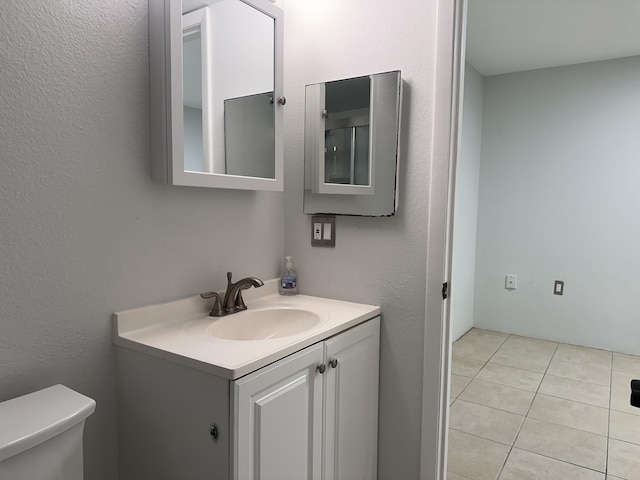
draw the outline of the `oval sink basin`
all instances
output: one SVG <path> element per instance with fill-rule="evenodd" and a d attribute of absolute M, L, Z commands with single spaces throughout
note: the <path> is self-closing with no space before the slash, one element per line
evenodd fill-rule
<path fill-rule="evenodd" d="M 301 333 L 317 325 L 320 321 L 320 316 L 310 311 L 298 309 L 280 308 L 272 309 L 248 310 L 217 319 L 208 329 L 209 334 L 220 339 L 241 341 L 256 340 L 262 340 L 285 337 Z"/>

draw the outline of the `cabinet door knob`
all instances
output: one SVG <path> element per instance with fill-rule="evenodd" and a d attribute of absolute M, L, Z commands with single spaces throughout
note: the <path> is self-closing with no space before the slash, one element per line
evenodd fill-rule
<path fill-rule="evenodd" d="M 338 360 L 337 358 L 333 358 L 329 363 L 332 368 L 336 368 L 338 364 Z"/>
<path fill-rule="evenodd" d="M 217 440 L 219 436 L 219 431 L 217 425 L 213 424 L 212 426 L 211 424 L 210 434 L 214 440 Z"/>
<path fill-rule="evenodd" d="M 322 364 L 318 365 L 317 369 L 320 374 L 324 374 L 326 370 L 326 364 L 324 363 L 320 363 Z"/>
<path fill-rule="evenodd" d="M 281 96 L 278 100 L 278 103 L 283 106 L 286 104 L 286 98 L 285 96 Z"/>

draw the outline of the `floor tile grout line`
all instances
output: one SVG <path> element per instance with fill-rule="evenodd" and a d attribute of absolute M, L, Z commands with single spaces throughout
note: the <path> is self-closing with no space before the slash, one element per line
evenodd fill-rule
<path fill-rule="evenodd" d="M 582 362 L 558 358 L 553 358 L 557 361 L 560 362 L 569 363 L 574 365 L 578 365 L 588 367 L 600 368 L 604 370 L 610 370 L 610 367 L 599 365 L 590 364 Z"/>
<path fill-rule="evenodd" d="M 615 368 L 613 360 L 616 355 L 625 355 L 633 357 L 636 357 L 640 359 L 640 355 L 635 355 L 617 352 L 613 350 L 608 350 L 604 348 L 587 347 L 580 345 L 574 345 L 570 343 L 566 343 L 560 342 L 559 345 L 568 345 L 574 347 L 588 349 L 594 349 L 600 352 L 605 352 L 611 355 L 611 362 L 608 367 L 604 367 L 599 365 L 558 358 L 557 360 L 561 362 L 572 363 L 578 365 L 583 365 L 587 367 L 593 367 L 605 369 L 610 371 L 610 372 L 613 377 L 613 372 L 619 373 L 623 373 L 629 375 L 633 375 L 637 372 L 629 372 L 625 370 L 620 370 Z"/>
<path fill-rule="evenodd" d="M 475 374 L 472 378 L 471 382 L 460 392 L 458 396 L 455 400 L 455 402 L 468 386 L 477 376 L 482 369 L 488 364 L 491 359 L 500 348 L 504 345 L 508 338 L 512 336 L 511 334 L 507 334 L 503 341 L 493 354 L 486 360 L 480 368 Z M 498 480 L 504 468 L 505 463 L 509 457 L 512 447 L 510 447 L 509 451 L 506 456 L 499 470 L 498 469 L 498 474 L 495 479 Z M 500 443 L 499 441 L 495 443 Z M 483 437 L 478 437 L 481 438 Z"/>
<path fill-rule="evenodd" d="M 530 416 L 531 411 L 536 398 L 540 395 L 556 398 L 598 408 L 606 408 L 591 403 L 587 403 L 546 393 L 541 393 L 540 389 L 544 380 L 547 376 L 551 376 L 565 380 L 581 382 L 596 386 L 606 387 L 606 385 L 592 383 L 573 378 L 550 374 L 549 371 L 552 361 L 556 360 L 572 364 L 598 368 L 604 368 L 597 365 L 591 365 L 579 362 L 575 362 L 557 357 L 559 349 L 562 345 L 573 346 L 579 348 L 592 348 L 558 342 L 555 342 L 555 347 L 539 383 L 535 391 L 527 390 L 496 382 L 482 378 L 477 377 L 489 363 L 493 363 L 506 367 L 540 374 L 540 372 L 499 364 L 491 361 L 511 337 L 519 337 L 512 334 L 507 334 L 486 361 L 480 358 L 475 358 L 481 365 L 479 369 L 471 376 L 463 375 L 470 379 L 469 381 L 453 400 L 452 404 L 459 399 L 473 381 L 477 379 L 482 381 L 533 393 L 533 398 L 524 417 L 521 414 L 499 408 L 481 403 L 477 403 L 473 400 L 465 400 L 466 402 L 499 411 L 523 417 L 514 440 L 511 445 L 453 428 L 459 432 L 467 435 L 487 441 L 506 446 L 509 450 L 500 468 L 496 479 L 502 475 L 507 462 L 511 456 L 514 448 L 521 448 L 515 446 L 524 426 L 524 424 L 527 418 L 535 418 Z M 608 477 L 611 474 L 608 472 L 609 466 L 608 462 L 609 456 L 609 445 L 611 430 L 611 418 L 613 411 L 613 372 L 630 374 L 621 370 L 614 370 L 613 357 L 616 352 L 602 350 L 612 354 L 609 371 L 608 396 L 608 418 L 607 426 L 605 460 L 605 471 L 601 472 L 600 470 L 550 456 L 530 451 L 523 447 L 522 450 L 581 468 L 604 474 Z M 599 433 L 589 431 L 544 420 L 535 419 L 538 421 L 564 427 L 574 430 L 597 435 L 601 437 L 606 436 Z M 616 412 L 626 413 L 626 412 L 616 409 Z M 635 444 L 632 442 L 623 441 L 623 443 Z M 467 478 L 463 474 L 462 478 Z"/>
<path fill-rule="evenodd" d="M 613 360 L 613 351 L 603 350 L 611 355 L 610 361 L 609 368 L 598 365 L 587 364 L 582 362 L 573 361 L 559 358 L 556 357 L 557 352 L 558 348 L 553 356 L 552 361 L 564 362 L 573 365 L 579 365 L 584 367 L 595 368 L 599 368 L 603 370 L 608 370 L 609 382 L 610 387 L 611 383 Z M 582 380 L 578 379 L 555 374 L 551 373 L 550 375 L 571 380 L 579 381 L 585 383 L 596 385 L 607 386 L 600 384 L 587 380 Z M 592 348 L 590 347 L 583 347 L 577 346 L 580 348 Z M 561 345 L 571 345 L 569 344 L 558 344 Z"/>
<path fill-rule="evenodd" d="M 630 357 L 634 360 L 640 360 L 640 355 L 629 354 L 603 348 L 593 347 L 552 340 L 543 339 L 539 338 L 513 334 L 484 329 L 476 327 L 472 327 L 455 342 L 460 340 L 474 330 L 482 332 L 489 336 L 502 337 L 506 335 L 505 340 L 509 337 L 520 338 L 541 342 L 552 343 L 556 344 L 558 346 L 566 346 L 580 349 L 591 350 L 612 354 L 612 370 L 620 373 L 635 374 L 636 372 L 630 372 L 613 368 L 613 357 L 617 356 L 626 357 Z M 561 360 L 573 363 L 581 363 L 579 362 L 572 362 L 569 360 Z M 557 348 L 554 351 L 554 357 L 557 352 Z M 597 365 L 589 365 L 592 366 L 599 366 Z"/>
<path fill-rule="evenodd" d="M 605 354 L 610 357 L 609 367 L 611 367 L 613 362 L 613 356 L 614 352 L 612 350 L 602 349 L 597 349 L 593 347 L 589 347 L 577 345 L 561 342 L 559 342 L 559 345 L 566 345 L 570 347 L 587 350 L 596 350 L 601 357 Z M 593 366 L 603 368 L 608 368 L 598 365 L 589 364 L 573 360 L 565 359 L 558 357 L 557 356 L 557 360 L 571 363 L 575 363 L 583 365 Z M 558 354 L 557 350 L 554 354 L 554 357 Z"/>
<path fill-rule="evenodd" d="M 507 365 L 498 361 L 494 361 L 488 360 L 487 363 L 491 363 L 495 365 L 499 365 L 505 367 L 521 370 L 532 373 L 540 374 L 544 373 L 539 371 L 538 371 L 520 367 L 515 367 L 511 365 Z"/>
<path fill-rule="evenodd" d="M 511 454 L 514 448 L 539 456 L 587 470 L 599 473 L 606 474 L 606 471 L 601 470 L 564 459 L 562 459 L 546 454 L 534 451 L 524 447 L 518 446 L 517 448 L 515 445 L 511 446 L 509 444 L 475 434 L 467 432 L 451 427 L 450 428 L 454 431 L 480 439 L 510 448 L 510 450 L 506 457 L 502 467 L 498 475 L 502 473 L 504 465 Z M 467 478 L 462 475 L 458 473 L 458 475 Z"/>
<path fill-rule="evenodd" d="M 526 418 L 530 418 L 532 420 L 554 426 L 561 427 L 579 432 L 599 436 L 597 437 L 607 438 L 607 434 L 598 433 L 591 431 L 585 430 L 578 428 L 565 425 L 556 423 L 549 421 L 527 416 Z"/>
<path fill-rule="evenodd" d="M 520 413 L 518 413 L 493 406 L 475 402 L 475 401 L 462 398 L 459 397 L 455 399 L 460 401 L 487 408 L 499 411 L 500 412 L 506 413 L 517 416 L 524 417 L 524 414 Z"/>
<path fill-rule="evenodd" d="M 531 450 L 524 447 L 516 447 L 515 444 L 511 445 L 510 444 L 476 434 L 467 432 L 454 427 L 449 427 L 451 430 L 486 441 L 495 443 L 510 448 L 510 450 L 505 459 L 505 463 L 514 447 L 515 448 L 537 455 L 557 461 L 596 472 L 606 474 L 606 471 L 599 470 L 599 469 L 587 466 L 564 459 L 559 458 Z M 593 433 L 593 434 L 604 438 L 606 436 Z M 539 420 L 542 422 L 557 425 L 550 422 Z M 572 429 L 582 432 L 584 431 L 577 429 Z M 584 432 L 588 434 L 593 432 Z M 572 428 L 571 426 L 566 428 Z"/>
<path fill-rule="evenodd" d="M 525 392 L 531 393 L 535 393 L 535 391 L 530 389 L 527 389 L 506 384 L 495 381 L 491 379 L 483 378 L 478 378 L 478 380 L 484 382 L 511 388 Z M 537 373 L 535 372 L 531 372 L 527 371 L 527 372 L 532 373 Z M 496 365 L 498 364 L 493 364 Z"/>
<path fill-rule="evenodd" d="M 447 479 L 449 479 L 450 478 L 449 473 L 453 473 L 457 476 L 463 479 L 464 480 L 475 480 L 470 478 L 466 476 L 461 474 L 454 471 L 448 471 L 447 474 Z"/>
<path fill-rule="evenodd" d="M 544 375 L 547 376 L 558 378 L 565 380 L 568 380 L 583 383 L 590 385 L 600 386 L 605 388 L 611 385 L 611 379 L 609 380 L 609 384 L 607 385 L 591 382 L 587 380 L 582 380 L 559 375 L 552 373 L 548 373 Z"/>
<path fill-rule="evenodd" d="M 607 437 L 605 455 L 605 473 L 608 477 L 609 473 L 609 455 L 611 427 L 611 412 L 613 381 L 613 354 L 612 356 L 609 387 L 609 405 L 608 420 Z"/>
<path fill-rule="evenodd" d="M 506 410 L 496 407 L 484 404 L 476 403 L 476 402 L 461 398 L 458 397 L 456 400 L 478 406 L 504 413 L 517 416 L 522 417 L 524 418 L 524 414 L 514 412 Z"/>
<path fill-rule="evenodd" d="M 499 349 L 506 341 L 511 335 L 507 334 L 503 341 L 498 348 L 491 356 L 488 360 L 484 361 L 483 365 L 480 368 L 474 375 L 471 380 L 459 393 L 455 398 L 451 405 L 457 401 L 460 396 L 476 378 L 478 374 L 486 365 Z M 472 329 L 457 340 L 456 342 L 463 338 L 466 335 L 473 330 L 473 326 Z M 481 362 L 483 360 L 477 359 Z"/>
<path fill-rule="evenodd" d="M 505 447 L 509 447 L 511 446 L 507 443 L 484 437 L 480 435 L 472 433 L 467 432 L 454 427 L 449 427 L 450 429 L 460 433 L 474 437 L 483 440 L 501 445 Z"/>
<path fill-rule="evenodd" d="M 526 415 L 525 415 L 515 436 L 507 454 L 499 470 L 497 475 L 496 480 L 499 480 L 510 457 L 519 434 L 523 424 L 526 419 Z M 535 393 L 534 396 L 535 399 Z M 533 403 L 533 398 L 532 401 Z"/>
<path fill-rule="evenodd" d="M 534 397 L 525 416 L 525 421 L 527 417 L 528 419 L 532 408 L 533 404 L 535 401 L 536 397 L 540 394 L 541 395 L 545 395 L 538 392 L 540 392 L 540 388 L 548 371 L 551 360 L 550 360 L 549 364 L 546 369 L 538 386 L 534 395 Z M 553 356 L 557 350 L 559 343 L 553 353 L 552 357 L 553 359 Z M 519 434 L 521 432 L 518 432 L 518 436 Z"/>
<path fill-rule="evenodd" d="M 580 468 L 607 475 L 606 472 L 590 467 L 576 463 L 566 460 L 557 458 L 549 455 L 548 454 L 544 454 L 530 450 L 526 448 L 520 447 L 513 447 L 521 450 L 536 455 L 560 462 Z"/>
<path fill-rule="evenodd" d="M 503 464 L 499 472 L 497 479 L 499 479 L 503 472 L 504 468 L 514 449 L 516 444 L 525 422 L 528 417 L 530 412 L 543 380 L 545 376 L 553 357 L 555 354 L 560 344 L 556 344 L 554 351 L 549 360 L 548 364 L 537 388 L 531 403 L 516 434 L 516 435 Z"/>
<path fill-rule="evenodd" d="M 609 407 L 604 407 L 597 405 L 578 400 L 571 399 L 547 393 L 541 392 L 536 392 L 536 395 L 538 395 L 550 397 L 571 402 L 578 403 L 578 404 L 597 408 L 604 410 L 609 410 Z M 543 380 L 544 382 L 544 377 Z"/>
<path fill-rule="evenodd" d="M 523 416 L 523 419 L 517 432 L 512 444 L 509 446 L 509 450 L 498 472 L 496 479 L 499 479 L 510 456 L 522 428 L 534 401 L 548 367 L 559 345 L 556 342 L 553 354 L 550 356 L 548 364 L 537 388 L 526 415 Z M 500 349 L 507 341 L 507 340 L 513 336 L 512 334 L 508 334 L 508 335 L 487 361 L 485 361 L 480 369 L 474 376 L 472 380 L 476 378 L 480 371 L 487 365 Z M 460 393 L 456 399 L 457 400 L 471 382 L 460 392 Z M 513 369 L 517 367 L 509 367 Z M 537 374 L 541 372 L 533 372 Z M 526 369 L 520 369 L 527 371 Z"/>

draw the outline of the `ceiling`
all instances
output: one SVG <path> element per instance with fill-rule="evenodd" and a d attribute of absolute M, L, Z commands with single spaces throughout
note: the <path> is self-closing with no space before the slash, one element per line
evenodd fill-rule
<path fill-rule="evenodd" d="M 640 54 L 640 0 L 468 0 L 466 59 L 484 76 L 632 56 Z"/>

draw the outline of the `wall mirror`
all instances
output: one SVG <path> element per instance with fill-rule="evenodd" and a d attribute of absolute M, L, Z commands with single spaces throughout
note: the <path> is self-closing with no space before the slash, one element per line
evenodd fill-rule
<path fill-rule="evenodd" d="M 307 85 L 305 95 L 305 174 L 304 213 L 373 216 L 389 216 L 394 214 L 397 207 L 397 176 L 399 125 L 401 102 L 402 83 L 400 70 L 335 81 Z"/>
<path fill-rule="evenodd" d="M 149 0 L 151 136 L 152 177 L 164 183 L 176 185 L 257 190 L 283 190 L 282 107 L 285 102 L 282 90 L 282 11 L 266 0 Z"/>

